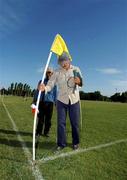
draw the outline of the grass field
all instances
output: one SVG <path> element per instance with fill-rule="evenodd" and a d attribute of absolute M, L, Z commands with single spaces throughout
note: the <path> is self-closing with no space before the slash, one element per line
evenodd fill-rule
<path fill-rule="evenodd" d="M 127 180 L 127 104 L 118 103 L 83 101 L 82 104 L 82 115 L 83 119 L 82 130 L 80 134 L 81 139 L 80 148 L 84 152 L 79 152 L 74 155 L 71 146 L 71 130 L 69 120 L 67 120 L 67 137 L 68 145 L 61 153 L 66 153 L 66 155 L 58 159 L 59 154 L 55 154 L 56 140 L 56 113 L 55 108 L 52 120 L 52 126 L 49 138 L 41 137 L 38 149 L 36 153 L 36 164 L 32 165 L 32 140 L 33 118 L 30 107 L 32 99 L 30 98 L 25 102 L 21 97 L 5 96 L 2 102 L 2 96 L 0 99 L 0 180 L 21 180 L 19 179 L 27 180 L 39 179 L 54 180 L 94 180 L 92 179 L 101 180 Z M 50 157 L 47 162 L 44 158 L 52 156 L 57 158 L 52 161 Z M 69 155 L 70 151 L 73 154 Z M 89 147 L 95 147 L 92 149 Z"/>

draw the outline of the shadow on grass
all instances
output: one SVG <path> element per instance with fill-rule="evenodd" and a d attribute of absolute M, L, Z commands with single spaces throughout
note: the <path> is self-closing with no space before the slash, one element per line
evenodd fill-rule
<path fill-rule="evenodd" d="M 18 148 L 16 147 L 20 148 L 25 147 L 26 145 L 26 147 L 31 149 L 32 147 L 32 138 L 31 141 L 25 141 L 21 142 L 17 140 L 13 139 L 0 138 L 0 144 L 7 145 L 8 146 Z M 46 139 L 41 139 L 43 140 L 39 141 L 39 149 L 43 149 L 48 150 L 52 149 L 52 147 L 56 146 L 56 142 L 54 142 L 50 140 L 48 142 L 44 140 Z"/>
<path fill-rule="evenodd" d="M 8 138 L 5 138 L 1 137 L 0 140 L 0 144 L 1 144 L 13 147 L 17 147 L 22 148 L 23 144 L 24 142 L 26 146 L 26 147 L 31 148 L 32 148 L 32 142 L 33 144 L 32 140 L 33 140 L 32 138 L 33 134 L 29 132 L 19 131 L 17 132 L 13 130 L 10 130 L 0 129 L 0 133 L 3 134 L 4 134 L 8 136 Z M 52 141 L 52 138 L 50 138 L 56 133 L 51 132 L 50 135 L 51 137 L 47 137 L 49 138 L 42 136 L 40 137 L 38 146 L 40 150 L 41 149 L 49 150 L 52 149 L 55 145 L 55 147 L 57 146 L 55 141 L 56 140 Z M 29 136 L 31 137 L 31 141 L 27 141 L 25 140 L 22 142 L 21 142 L 17 139 L 17 135 L 24 136 Z M 68 148 L 69 147 L 72 147 L 72 144 L 71 143 L 67 143 Z M 14 136 L 9 138 L 9 136 L 10 135 L 14 135 Z"/>
<path fill-rule="evenodd" d="M 32 136 L 32 133 L 28 132 L 20 131 L 17 132 L 13 130 L 10 130 L 0 129 L 0 133 L 6 134 L 10 134 L 15 135 L 16 134 L 17 135 L 18 134 L 24 136 Z"/>
<path fill-rule="evenodd" d="M 0 144 L 1 144 L 13 147 L 20 147 L 20 149 L 23 145 L 24 142 L 27 147 L 32 147 L 32 142 L 28 141 L 21 142 L 17 140 L 13 139 L 0 138 Z"/>

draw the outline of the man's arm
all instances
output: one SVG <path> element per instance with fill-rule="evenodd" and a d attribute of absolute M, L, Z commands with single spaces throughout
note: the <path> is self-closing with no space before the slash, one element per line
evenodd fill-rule
<path fill-rule="evenodd" d="M 48 82 L 46 86 L 44 84 L 40 84 L 40 85 L 39 89 L 43 92 L 44 90 L 45 92 L 46 93 L 52 90 L 56 83 L 56 79 L 57 75 L 56 72 L 54 72 L 50 79 L 49 78 Z"/>

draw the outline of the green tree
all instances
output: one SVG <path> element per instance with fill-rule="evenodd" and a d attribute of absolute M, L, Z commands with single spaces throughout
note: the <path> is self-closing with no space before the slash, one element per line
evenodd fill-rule
<path fill-rule="evenodd" d="M 14 83 L 11 83 L 10 91 L 11 95 L 13 95 L 14 89 Z"/>

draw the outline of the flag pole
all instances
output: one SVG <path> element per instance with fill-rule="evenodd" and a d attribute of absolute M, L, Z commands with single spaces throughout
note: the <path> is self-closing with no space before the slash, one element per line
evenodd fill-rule
<path fill-rule="evenodd" d="M 33 161 L 35 161 L 35 135 L 36 131 L 37 117 L 39 103 L 41 94 L 41 90 L 39 90 L 38 99 L 37 97 L 36 107 L 37 107 L 35 111 L 34 119 L 33 132 Z M 52 51 L 50 51 L 47 61 L 46 65 L 45 66 L 44 72 L 41 80 L 41 84 L 43 84 L 47 69 L 49 65 L 52 54 Z"/>

